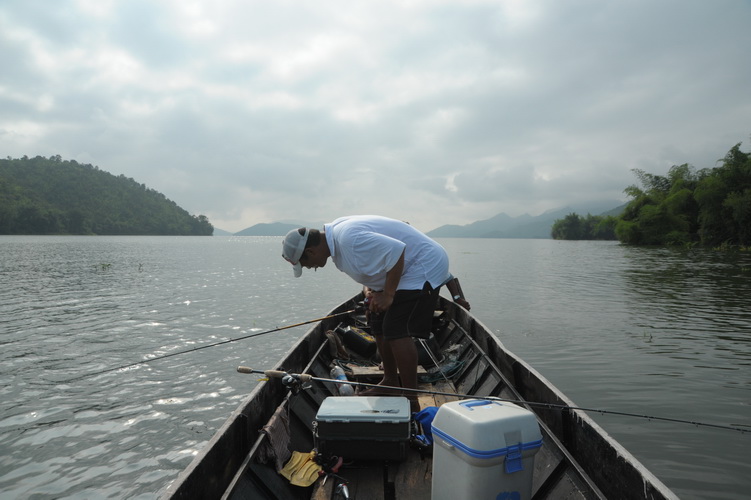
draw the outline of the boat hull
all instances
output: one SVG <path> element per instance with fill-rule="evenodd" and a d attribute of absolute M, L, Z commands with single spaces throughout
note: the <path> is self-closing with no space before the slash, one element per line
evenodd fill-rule
<path fill-rule="evenodd" d="M 536 457 L 533 478 L 533 499 L 573 498 L 672 499 L 677 497 L 583 411 L 572 409 L 575 405 L 546 379 L 520 358 L 506 349 L 496 336 L 470 313 L 451 302 L 441 298 L 434 340 L 442 350 L 450 349 L 461 369 L 452 377 L 453 387 L 457 394 L 475 397 L 494 397 L 530 403 L 527 407 L 536 414 L 543 436 L 543 445 Z M 248 397 L 233 413 L 193 461 L 164 492 L 163 498 L 229 498 L 294 499 L 325 498 L 319 488 L 293 486 L 269 464 L 262 463 L 262 449 L 269 438 L 262 428 L 281 412 L 289 415 L 290 450 L 310 451 L 314 447 L 312 427 L 318 405 L 336 389 L 332 383 L 313 383 L 310 388 L 293 395 L 277 380 L 258 384 Z M 349 485 L 351 490 L 360 486 L 360 494 L 354 491 L 353 498 L 430 498 L 430 461 L 412 451 L 416 457 L 401 464 L 386 464 L 369 477 L 360 470 Z M 332 318 L 314 326 L 290 350 L 274 369 L 307 374 L 327 379 L 332 358 L 325 332 L 335 328 L 342 318 Z M 332 316 L 353 309 L 359 297 L 355 297 L 332 310 Z M 438 395 L 435 400 L 437 405 L 445 397 Z"/>

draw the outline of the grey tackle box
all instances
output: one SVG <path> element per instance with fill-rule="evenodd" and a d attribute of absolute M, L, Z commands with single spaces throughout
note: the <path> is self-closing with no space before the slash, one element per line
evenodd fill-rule
<path fill-rule="evenodd" d="M 342 457 L 346 460 L 405 460 L 410 438 L 410 420 L 411 416 L 409 399 L 402 397 L 375 397 L 353 396 L 351 397 L 328 397 L 322 403 L 317 413 L 314 423 L 314 437 L 318 451 L 325 455 Z"/>

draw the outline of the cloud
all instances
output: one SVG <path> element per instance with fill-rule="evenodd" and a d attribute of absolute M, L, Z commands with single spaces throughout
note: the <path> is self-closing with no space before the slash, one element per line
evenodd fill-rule
<path fill-rule="evenodd" d="M 751 6 L 745 2 L 647 1 L 620 2 L 507 0 L 366 2 L 164 1 L 71 0 L 44 4 L 34 0 L 5 2 L 0 8 L 0 152 L 7 156 L 61 155 L 133 178 L 161 192 L 191 212 L 206 214 L 216 226 L 236 231 L 255 223 L 286 219 L 328 220 L 347 213 L 377 213 L 409 220 L 425 231 L 446 223 L 464 224 L 505 211 L 510 214 L 535 213 L 583 200 L 623 199 L 623 189 L 634 182 L 633 167 L 663 174 L 674 163 L 710 167 L 735 144 L 749 138 L 751 67 L 746 64 Z"/>

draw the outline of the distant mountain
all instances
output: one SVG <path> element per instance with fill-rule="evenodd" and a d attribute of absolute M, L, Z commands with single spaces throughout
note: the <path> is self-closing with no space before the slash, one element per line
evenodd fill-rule
<path fill-rule="evenodd" d="M 263 223 L 259 223 L 233 234 L 236 236 L 284 236 L 290 231 L 301 227 L 322 228 L 324 224 L 318 222 L 314 223 L 299 221 L 281 221 L 283 222 Z"/>
<path fill-rule="evenodd" d="M 284 236 L 291 230 L 301 227 L 297 225 L 277 222 L 275 223 L 259 223 L 233 234 L 236 236 Z"/>
<path fill-rule="evenodd" d="M 598 215 L 605 216 L 612 216 L 616 217 L 621 215 L 625 210 L 628 204 L 628 202 L 614 208 L 606 211 Z"/>
<path fill-rule="evenodd" d="M 501 213 L 489 219 L 477 221 L 470 224 L 461 226 L 457 225 L 445 225 L 428 232 L 427 235 L 431 237 L 489 237 L 488 234 L 500 231 L 506 231 L 511 230 L 521 224 L 528 224 L 535 218 L 527 214 L 516 217 L 512 217 L 504 213 Z"/>
<path fill-rule="evenodd" d="M 554 222 L 573 212 L 584 216 L 588 214 L 599 215 L 606 211 L 611 211 L 620 213 L 625 205 L 621 205 L 614 209 L 610 208 L 620 203 L 616 201 L 608 204 L 594 203 L 587 206 L 571 207 L 565 207 L 548 211 L 538 216 L 533 216 L 526 214 L 514 217 L 501 213 L 489 219 L 477 221 L 467 225 L 446 225 L 436 228 L 426 234 L 431 237 L 507 238 L 518 238 L 541 239 L 551 238 L 551 229 Z"/>
<path fill-rule="evenodd" d="M 213 236 L 231 236 L 233 233 L 230 232 L 225 230 L 221 229 L 215 227 L 214 229 Z"/>

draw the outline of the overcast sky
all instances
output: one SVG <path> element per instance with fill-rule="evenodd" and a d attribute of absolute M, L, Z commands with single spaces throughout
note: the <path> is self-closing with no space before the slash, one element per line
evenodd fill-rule
<path fill-rule="evenodd" d="M 466 224 L 504 212 L 516 217 L 586 201 L 625 200 L 623 189 L 637 182 L 631 168 L 662 175 L 674 164 L 690 163 L 698 168 L 713 167 L 735 143 L 751 151 L 751 0 L 460 0 L 442 1 L 420 0 L 263 0 L 1 0 L 0 5 L 0 157 L 59 155 L 118 175 L 122 174 L 161 192 L 194 215 L 205 214 L 216 227 L 235 232 L 256 223 L 284 220 L 328 221 L 342 215 L 373 213 L 407 220 L 426 232 L 444 224 Z"/>

